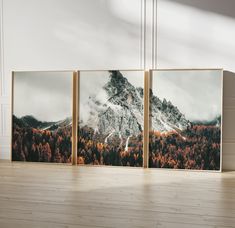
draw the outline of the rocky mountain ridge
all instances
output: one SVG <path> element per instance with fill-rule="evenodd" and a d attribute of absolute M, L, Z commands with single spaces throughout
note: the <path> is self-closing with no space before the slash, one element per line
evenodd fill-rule
<path fill-rule="evenodd" d="M 131 135 L 139 135 L 143 130 L 144 125 L 143 110 L 143 98 L 144 92 L 143 88 L 133 86 L 123 75 L 120 71 L 110 71 L 109 81 L 103 87 L 107 95 L 107 100 L 103 101 L 97 101 L 95 96 L 91 96 L 89 101 L 91 109 L 90 115 L 88 121 L 85 123 L 81 121 L 82 126 L 86 125 L 95 128 L 95 130 L 102 134 L 109 134 L 112 132 L 127 137 Z M 182 130 L 187 128 L 190 123 L 180 111 L 168 101 L 164 100 L 162 101 L 150 91 L 150 116 L 152 129 L 160 132 L 175 130 Z"/>
<path fill-rule="evenodd" d="M 58 121 L 54 122 L 49 122 L 37 120 L 34 116 L 30 115 L 22 116 L 24 117 L 19 118 L 14 115 L 13 116 L 13 123 L 17 124 L 20 127 L 29 128 L 27 127 L 43 130 L 48 130 L 53 131 L 59 128 L 60 128 L 72 125 L 72 118 L 66 118 L 63 120 Z"/>

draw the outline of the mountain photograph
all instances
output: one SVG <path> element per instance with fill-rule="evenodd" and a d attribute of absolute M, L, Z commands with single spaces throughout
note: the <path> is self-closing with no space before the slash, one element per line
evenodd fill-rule
<path fill-rule="evenodd" d="M 71 149 L 72 127 L 72 112 L 72 72 L 18 72 L 14 74 L 13 108 L 12 129 L 12 161 L 46 162 L 67 163 L 71 162 Z"/>
<path fill-rule="evenodd" d="M 143 161 L 143 103 L 144 71 L 84 71 L 80 73 L 80 104 L 78 142 L 78 164 L 100 165 L 123 166 L 129 166 L 142 167 Z"/>
<path fill-rule="evenodd" d="M 150 92 L 150 125 L 151 129 L 149 135 L 149 168 L 155 168 L 185 169 L 204 170 L 221 170 L 221 133 L 222 101 L 222 77 L 221 70 L 159 70 L 152 72 L 152 84 Z"/>
<path fill-rule="evenodd" d="M 149 168 L 157 168 L 208 170 L 221 170 L 221 137 L 222 111 L 222 75 L 220 70 L 158 70 L 152 72 L 151 78 L 149 119 L 150 123 L 149 140 Z M 80 71 L 79 102 L 77 161 L 78 165 L 98 165 L 143 167 L 144 95 L 144 71 L 117 71 Z M 16 72 L 14 76 L 12 132 L 12 161 L 71 163 L 72 137 L 72 72 Z"/>

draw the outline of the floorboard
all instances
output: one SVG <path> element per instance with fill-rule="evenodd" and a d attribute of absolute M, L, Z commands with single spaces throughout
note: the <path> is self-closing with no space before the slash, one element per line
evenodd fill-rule
<path fill-rule="evenodd" d="M 235 172 L 216 173 L 179 171 L 117 167 L 79 167 L 67 165 L 34 163 L 0 162 L 0 228 L 76 228 L 121 228 L 129 227 L 158 228 L 227 228 L 235 227 Z"/>

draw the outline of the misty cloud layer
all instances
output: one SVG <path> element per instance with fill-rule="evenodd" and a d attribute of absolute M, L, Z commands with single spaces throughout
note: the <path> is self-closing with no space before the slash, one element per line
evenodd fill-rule
<path fill-rule="evenodd" d="M 173 105 L 178 107 L 178 108 L 185 116 L 188 120 L 193 121 L 207 121 L 212 120 L 220 115 L 221 115 L 222 95 L 222 85 L 221 70 L 198 70 L 194 71 L 192 70 L 190 71 L 157 71 L 153 72 L 153 81 L 152 85 L 153 93 L 158 96 L 162 101 L 164 97 L 167 101 L 171 101 Z"/>
<path fill-rule="evenodd" d="M 182 113 L 185 114 L 186 118 L 192 121 L 198 120 L 201 121 L 211 120 L 220 115 L 221 115 L 222 93 L 221 87 L 222 87 L 221 70 L 198 70 L 196 71 L 155 71 L 153 74 L 153 93 L 161 99 L 165 98 L 166 100 L 171 101 L 173 105 L 177 106 Z M 44 121 L 56 121 L 72 116 L 72 72 L 17 72 L 14 77 L 14 114 L 19 117 L 27 115 L 33 115 L 38 119 Z M 94 96 L 103 103 L 107 100 L 107 95 L 102 87 L 108 82 L 110 73 L 107 71 L 82 71 L 80 79 L 80 117 L 83 121 L 87 121 L 91 107 L 89 105 L 89 97 Z M 144 87 L 144 81 L 143 72 L 139 71 L 120 71 L 126 77 L 131 84 L 136 87 Z"/>
<path fill-rule="evenodd" d="M 32 115 L 39 120 L 44 121 L 56 121 L 64 119 L 72 116 L 72 72 L 15 72 L 14 75 L 14 113 L 17 117 L 21 117 L 27 115 Z"/>

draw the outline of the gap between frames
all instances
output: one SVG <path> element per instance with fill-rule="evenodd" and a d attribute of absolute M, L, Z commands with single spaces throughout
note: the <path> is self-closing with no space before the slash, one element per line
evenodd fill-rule
<path fill-rule="evenodd" d="M 75 72 L 77 71 L 73 72 L 73 99 L 72 116 L 72 165 L 77 165 L 77 154 L 78 136 L 78 124 L 79 106 L 78 102 L 79 100 L 79 95 L 78 91 L 79 85 L 79 77 L 80 73 L 79 71 Z"/>
<path fill-rule="evenodd" d="M 148 159 L 149 161 L 149 102 L 149 93 L 150 95 L 149 88 L 149 71 L 145 71 L 144 74 L 144 100 L 143 98 L 144 106 L 144 121 L 143 138 L 143 168 L 148 168 L 149 164 Z"/>

